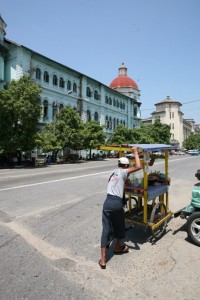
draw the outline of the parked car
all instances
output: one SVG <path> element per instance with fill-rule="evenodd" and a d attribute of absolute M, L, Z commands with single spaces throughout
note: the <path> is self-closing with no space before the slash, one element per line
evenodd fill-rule
<path fill-rule="evenodd" d="M 125 155 L 127 156 L 126 157 L 129 159 L 134 159 L 135 157 L 133 153 L 129 153 Z"/>
<path fill-rule="evenodd" d="M 185 155 L 185 152 L 181 151 L 177 151 L 177 153 L 175 154 L 180 155 Z"/>
<path fill-rule="evenodd" d="M 41 154 L 37 156 L 35 160 L 35 165 L 38 166 L 46 166 L 47 164 L 47 159 L 46 154 Z"/>
<path fill-rule="evenodd" d="M 151 154 L 155 157 L 159 158 L 163 158 L 164 156 L 164 152 L 162 151 L 155 151 L 157 152 L 154 152 Z"/>
<path fill-rule="evenodd" d="M 193 149 L 195 150 L 189 150 L 188 153 L 193 156 L 199 155 L 199 153 L 200 153 L 198 149 Z"/>
<path fill-rule="evenodd" d="M 170 156 L 171 155 L 174 155 L 175 154 L 175 150 L 173 150 L 169 151 Z"/>
<path fill-rule="evenodd" d="M 64 157 L 60 155 L 58 157 L 57 155 L 56 162 L 62 164 L 60 163 L 64 163 Z"/>

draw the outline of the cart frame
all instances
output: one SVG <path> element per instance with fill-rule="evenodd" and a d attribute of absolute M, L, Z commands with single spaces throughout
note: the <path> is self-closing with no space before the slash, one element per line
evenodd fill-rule
<path fill-rule="evenodd" d="M 169 183 L 168 168 L 169 150 L 175 149 L 172 145 L 161 144 L 120 144 L 122 145 L 101 146 L 99 150 L 105 150 L 110 151 L 114 150 L 119 152 L 119 157 L 125 156 L 125 152 L 129 152 L 131 147 L 137 146 L 140 156 L 144 157 L 140 159 L 142 164 L 143 176 L 143 187 L 134 186 L 134 185 L 129 186 L 125 185 L 124 193 L 127 199 L 127 207 L 125 211 L 125 218 L 126 222 L 130 224 L 134 224 L 143 225 L 145 228 L 150 227 L 153 236 L 158 239 L 162 236 L 165 231 L 167 224 L 168 220 L 172 217 L 173 213 L 169 208 Z M 148 186 L 148 165 L 149 157 L 158 158 L 164 159 L 165 165 L 164 179 L 156 186 Z M 156 151 L 164 151 L 162 156 L 152 154 Z M 130 159 L 130 163 L 134 163 L 134 159 Z"/>

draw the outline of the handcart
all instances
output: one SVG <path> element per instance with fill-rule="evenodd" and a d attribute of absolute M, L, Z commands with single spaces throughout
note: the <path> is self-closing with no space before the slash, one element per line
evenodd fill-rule
<path fill-rule="evenodd" d="M 164 144 L 121 144 L 123 145 L 101 146 L 100 150 L 114 151 L 118 151 L 119 157 L 127 155 L 133 145 L 138 147 L 140 159 L 142 164 L 142 176 L 137 179 L 137 172 L 130 175 L 130 179 L 125 184 L 125 196 L 127 199 L 127 207 L 125 210 L 125 219 L 128 224 L 138 224 L 151 229 L 152 235 L 154 238 L 158 239 L 164 234 L 167 224 L 167 223 L 174 213 L 169 208 L 169 191 L 170 179 L 168 175 L 168 165 L 169 151 L 175 148 L 173 146 Z M 151 158 L 158 159 L 163 159 L 165 164 L 164 167 L 165 172 L 161 173 L 160 171 L 149 173 L 149 162 Z M 129 159 L 131 163 L 134 163 L 134 157 L 133 159 Z"/>

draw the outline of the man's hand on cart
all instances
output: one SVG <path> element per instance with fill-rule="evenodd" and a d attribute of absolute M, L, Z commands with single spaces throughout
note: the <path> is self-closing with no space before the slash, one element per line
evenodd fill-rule
<path fill-rule="evenodd" d="M 129 167 L 128 172 L 129 174 L 137 171 L 141 169 L 141 164 L 137 149 L 137 146 L 133 146 L 131 149 L 131 152 L 134 154 L 135 158 L 135 165 L 133 167 Z"/>
<path fill-rule="evenodd" d="M 131 149 L 132 154 L 133 153 L 138 152 L 138 147 L 137 146 L 133 146 Z"/>

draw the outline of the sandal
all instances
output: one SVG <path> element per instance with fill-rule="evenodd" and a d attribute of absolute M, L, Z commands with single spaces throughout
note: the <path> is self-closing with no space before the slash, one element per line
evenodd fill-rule
<path fill-rule="evenodd" d="M 129 252 L 129 247 L 127 245 L 123 245 L 120 251 L 117 251 L 113 250 L 114 254 L 115 254 L 119 255 L 124 254 Z"/>
<path fill-rule="evenodd" d="M 101 260 L 98 261 L 100 262 L 98 262 L 101 269 L 106 269 L 106 265 L 102 265 L 101 262 Z"/>

